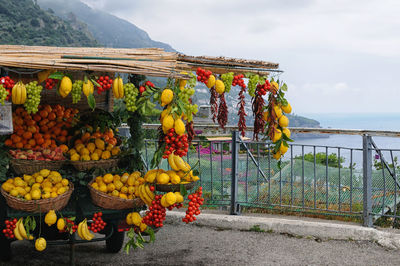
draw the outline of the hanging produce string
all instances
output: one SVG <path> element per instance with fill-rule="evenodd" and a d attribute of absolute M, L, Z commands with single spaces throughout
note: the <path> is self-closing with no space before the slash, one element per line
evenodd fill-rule
<path fill-rule="evenodd" d="M 10 72 L 18 74 L 19 76 L 24 75 L 31 75 L 36 74 L 44 70 L 40 69 L 38 71 L 36 68 L 35 70 L 20 68 L 10 68 L 2 66 L 4 67 L 0 67 L 7 72 Z M 32 75 L 31 77 L 33 77 Z"/>

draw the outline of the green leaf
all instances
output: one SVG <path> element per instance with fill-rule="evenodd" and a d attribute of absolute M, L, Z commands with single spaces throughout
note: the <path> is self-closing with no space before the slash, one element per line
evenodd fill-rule
<path fill-rule="evenodd" d="M 90 78 L 91 82 L 95 85 L 93 86 L 100 87 L 101 87 L 99 83 L 97 83 L 97 81 L 92 78 Z"/>
<path fill-rule="evenodd" d="M 186 187 L 182 184 L 180 184 L 180 192 L 183 197 L 185 197 L 187 195 L 187 191 Z"/>
<path fill-rule="evenodd" d="M 65 75 L 61 72 L 55 72 L 51 74 L 47 77 L 51 79 L 56 79 L 61 80 Z"/>
<path fill-rule="evenodd" d="M 281 161 L 280 159 L 277 163 L 277 166 L 280 171 L 282 169 L 281 165 Z"/>
<path fill-rule="evenodd" d="M 93 112 L 96 107 L 96 104 L 95 99 L 93 94 L 91 92 L 87 98 L 88 104 L 89 106 L 92 110 Z"/>
<path fill-rule="evenodd" d="M 281 90 L 286 91 L 288 90 L 288 88 L 285 82 L 281 87 Z"/>
<path fill-rule="evenodd" d="M 85 74 L 84 79 L 84 83 L 86 84 L 88 82 L 88 78 Z"/>
<path fill-rule="evenodd" d="M 198 169 L 194 169 L 196 170 L 193 170 L 193 175 L 197 176 L 201 174 L 200 173 Z"/>

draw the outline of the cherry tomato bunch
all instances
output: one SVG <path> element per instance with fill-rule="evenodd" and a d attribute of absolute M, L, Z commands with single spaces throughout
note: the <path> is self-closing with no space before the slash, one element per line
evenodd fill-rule
<path fill-rule="evenodd" d="M 102 216 L 102 212 L 98 212 L 93 215 L 92 221 L 93 221 L 90 226 L 89 229 L 95 233 L 99 232 L 99 231 L 103 230 L 106 225 L 106 222 L 103 221 Z"/>
<path fill-rule="evenodd" d="M 183 207 L 183 204 L 181 203 L 176 203 L 166 208 L 170 211 L 175 208 L 179 209 Z"/>
<path fill-rule="evenodd" d="M 56 85 L 58 81 L 57 79 L 53 79 L 49 78 L 45 80 L 45 88 L 49 90 L 53 89 Z"/>
<path fill-rule="evenodd" d="M 173 151 L 175 155 L 176 155 L 181 157 L 186 155 L 188 151 L 189 144 L 188 143 L 188 138 L 187 134 L 184 134 L 180 136 L 175 133 L 175 129 L 173 128 L 168 131 L 164 138 L 164 141 L 166 144 L 163 157 L 164 159 L 168 157 Z"/>
<path fill-rule="evenodd" d="M 15 82 L 8 76 L 4 76 L 6 77 L 1 77 L 0 80 L 0 84 L 2 84 L 4 88 L 8 91 L 8 96 L 6 98 L 7 102 L 8 101 L 11 95 L 12 89 L 15 84 Z"/>
<path fill-rule="evenodd" d="M 200 213 L 200 206 L 203 205 L 204 201 L 204 198 L 200 197 L 202 196 L 202 187 L 199 187 L 196 192 L 189 195 L 188 196 L 189 201 L 188 206 L 189 206 L 186 212 L 186 216 L 183 218 L 182 219 L 183 222 L 187 223 L 195 221 L 196 219 L 195 215 L 199 215 Z"/>
<path fill-rule="evenodd" d="M 271 89 L 271 85 L 269 81 L 267 79 L 264 84 L 258 84 L 257 87 L 257 93 L 261 96 L 266 95 L 267 91 L 270 91 Z"/>
<path fill-rule="evenodd" d="M 243 74 L 240 74 L 235 76 L 234 77 L 232 82 L 232 86 L 234 86 L 238 85 L 243 88 L 246 88 L 246 84 L 245 84 L 243 79 L 244 77 L 244 75 Z"/>
<path fill-rule="evenodd" d="M 154 201 L 153 199 L 152 204 L 149 208 L 149 211 L 147 211 L 145 216 L 144 216 L 142 222 L 149 226 L 162 227 L 163 227 L 163 221 L 165 220 L 166 214 L 166 208 L 161 205 L 161 201 L 162 195 L 156 195 Z"/>
<path fill-rule="evenodd" d="M 16 224 L 18 220 L 15 218 L 11 220 L 6 220 L 5 223 L 5 229 L 3 229 L 3 233 L 7 238 L 11 239 L 15 238 L 14 231 Z"/>
<path fill-rule="evenodd" d="M 101 86 L 99 87 L 97 87 L 97 93 L 100 94 L 104 91 L 109 90 L 111 88 L 113 81 L 108 75 L 104 76 L 100 76 L 96 82 Z"/>
<path fill-rule="evenodd" d="M 139 87 L 139 91 L 141 95 L 144 91 L 146 91 L 147 87 L 151 87 L 153 88 L 156 86 L 150 81 L 146 81 L 144 84 Z"/>
<path fill-rule="evenodd" d="M 74 221 L 67 218 L 65 218 L 66 226 L 65 228 L 70 228 L 74 234 L 74 231 L 75 233 L 78 228 L 78 225 L 75 224 Z M 65 230 L 66 229 L 62 230 L 65 231 Z"/>
<path fill-rule="evenodd" d="M 205 84 L 206 84 L 208 80 L 212 73 L 211 71 L 203 69 L 199 67 L 196 72 L 197 77 L 197 81 L 202 82 Z"/>

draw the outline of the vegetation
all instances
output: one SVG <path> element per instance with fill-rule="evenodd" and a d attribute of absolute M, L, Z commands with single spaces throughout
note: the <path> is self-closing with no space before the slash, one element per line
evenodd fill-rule
<path fill-rule="evenodd" d="M 17 1 L 7 0 L 0 0 L 0 44 L 7 44 L 40 45 L 67 46 L 97 46 L 98 44 L 96 40 L 91 36 L 80 31 L 74 29 L 65 21 L 43 10 L 31 0 L 21 0 Z"/>
<path fill-rule="evenodd" d="M 339 162 L 340 159 L 340 167 L 343 168 L 343 164 L 345 160 L 345 158 L 341 156 L 339 160 L 338 156 L 334 153 L 328 155 L 328 166 L 338 168 Z M 321 152 L 315 154 L 315 160 L 317 164 L 326 165 L 326 154 L 327 153 Z M 304 160 L 310 162 L 314 162 L 314 154 L 310 152 L 304 155 Z M 294 158 L 300 160 L 303 158 L 301 157 L 303 156 L 299 155 Z"/>

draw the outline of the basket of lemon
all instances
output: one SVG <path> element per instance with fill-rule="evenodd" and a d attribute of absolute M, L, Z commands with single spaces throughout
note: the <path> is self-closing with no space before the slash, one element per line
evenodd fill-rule
<path fill-rule="evenodd" d="M 70 157 L 70 163 L 79 171 L 85 171 L 95 167 L 105 169 L 109 169 L 117 166 L 119 160 L 118 156 L 121 151 L 119 147 L 105 142 L 101 138 L 93 139 L 85 144 L 81 141 L 76 141 L 74 148 L 70 149 L 68 153 Z"/>
<path fill-rule="evenodd" d="M 144 183 L 144 179 L 138 171 L 131 174 L 125 173 L 121 176 L 108 173 L 103 176 L 99 176 L 94 179 L 88 184 L 93 204 L 106 209 L 126 209 L 143 206 L 144 203 L 139 196 L 140 194 L 138 187 Z"/>
<path fill-rule="evenodd" d="M 10 207 L 15 209 L 30 212 L 46 212 L 52 209 L 56 210 L 60 210 L 66 206 L 74 189 L 73 184 L 61 176 L 59 172 L 46 169 L 43 169 L 31 175 L 24 174 L 23 177 L 19 177 L 11 178 L 2 184 L 1 189 L 1 193 Z"/>

